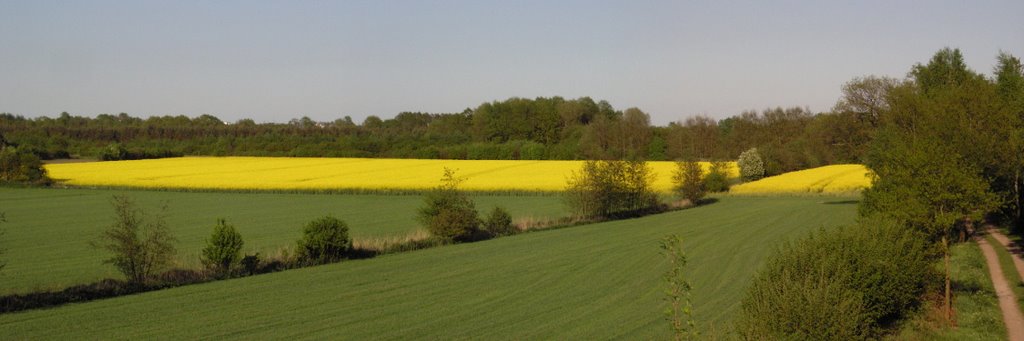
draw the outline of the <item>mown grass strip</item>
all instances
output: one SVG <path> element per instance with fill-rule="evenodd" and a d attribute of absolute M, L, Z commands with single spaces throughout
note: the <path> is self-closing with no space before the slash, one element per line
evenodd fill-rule
<path fill-rule="evenodd" d="M 1005 246 L 989 234 L 986 234 L 986 239 L 990 245 L 992 245 L 996 252 L 999 260 L 1000 266 L 1003 270 L 1004 276 L 1007 280 L 1017 299 L 1018 304 L 1018 308 L 1024 307 L 1024 282 L 1017 271 L 1011 255 Z M 1024 313 L 1024 308 L 1020 310 Z"/>
<path fill-rule="evenodd" d="M 1005 340 L 1006 330 L 993 285 L 988 275 L 989 271 L 980 249 L 976 243 L 967 242 L 953 246 L 951 250 L 951 275 L 953 279 L 954 307 L 957 326 L 952 328 L 945 324 L 941 308 L 941 294 L 926 302 L 917 315 L 905 323 L 900 331 L 888 339 L 895 340 L 947 340 L 951 341 L 968 340 Z M 936 263 L 936 267 L 939 272 L 941 264 Z"/>

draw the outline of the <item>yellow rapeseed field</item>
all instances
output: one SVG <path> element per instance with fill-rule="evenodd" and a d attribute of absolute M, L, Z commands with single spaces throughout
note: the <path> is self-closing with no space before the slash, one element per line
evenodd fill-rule
<path fill-rule="evenodd" d="M 871 186 L 870 171 L 863 165 L 849 164 L 845 165 L 832 165 L 788 173 L 734 186 L 730 189 L 730 193 L 743 194 L 809 193 L 819 193 L 834 194 L 858 192 Z"/>
<path fill-rule="evenodd" d="M 278 190 L 308 190 L 401 191 L 429 189 L 439 184 L 444 168 L 456 169 L 456 176 L 466 178 L 461 188 L 473 191 L 551 192 L 564 190 L 569 174 L 580 169 L 584 161 L 453 160 L 336 158 L 217 157 L 183 157 L 148 160 L 53 164 L 45 165 L 50 176 L 69 185 L 91 187 L 125 187 L 171 189 Z M 656 176 L 654 186 L 656 190 L 667 192 L 671 187 L 671 176 L 677 165 L 673 162 L 649 162 Z M 733 162 L 730 171 L 732 177 L 739 176 Z M 711 165 L 704 163 L 705 170 Z"/>

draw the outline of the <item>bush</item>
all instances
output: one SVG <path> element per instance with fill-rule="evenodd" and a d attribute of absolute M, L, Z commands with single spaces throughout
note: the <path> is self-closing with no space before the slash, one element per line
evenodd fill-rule
<path fill-rule="evenodd" d="M 124 160 L 128 159 L 128 152 L 121 144 L 117 143 L 111 143 L 101 150 L 97 156 L 98 160 L 103 161 L 111 161 Z"/>
<path fill-rule="evenodd" d="M 16 183 L 27 184 L 48 185 L 51 181 L 48 177 L 40 159 L 36 155 L 25 149 L 20 147 L 6 146 L 0 145 L 0 183 Z"/>
<path fill-rule="evenodd" d="M 830 269 L 818 268 L 811 272 L 800 275 L 782 276 L 771 281 L 759 278 L 753 283 L 757 288 L 749 291 L 741 306 L 741 316 L 738 321 L 737 330 L 743 340 L 866 340 L 871 339 L 868 326 L 870 322 L 864 319 L 865 305 L 860 293 L 828 277 L 832 271 L 844 271 L 844 268 Z"/>
<path fill-rule="evenodd" d="M 758 148 L 752 148 L 742 153 L 741 153 L 737 161 L 738 166 L 740 170 L 740 174 L 743 181 L 755 181 L 765 176 L 765 165 L 761 156 L 757 149 Z"/>
<path fill-rule="evenodd" d="M 704 187 L 709 192 L 727 192 L 729 189 L 729 185 L 728 170 L 729 166 L 727 162 L 716 161 L 712 163 L 708 173 L 704 178 Z"/>
<path fill-rule="evenodd" d="M 500 207 L 495 207 L 491 212 L 487 219 L 484 222 L 484 230 L 493 236 L 501 236 L 516 234 L 518 231 L 512 223 L 512 217 L 507 211 Z"/>
<path fill-rule="evenodd" d="M 699 163 L 695 161 L 684 161 L 677 163 L 677 168 L 673 175 L 674 192 L 680 197 L 689 201 L 692 205 L 696 205 L 706 194 L 704 183 L 702 178 L 703 172 Z"/>
<path fill-rule="evenodd" d="M 307 223 L 303 230 L 303 238 L 297 241 L 296 255 L 299 261 L 306 264 L 322 264 L 336 261 L 341 259 L 351 247 L 351 241 L 348 235 L 348 227 L 346 223 L 332 216 L 326 216 Z"/>
<path fill-rule="evenodd" d="M 98 241 L 94 242 L 93 246 L 109 251 L 113 255 L 104 262 L 112 264 L 125 275 L 130 283 L 138 285 L 144 284 L 152 276 L 171 264 L 176 250 L 173 245 L 176 240 L 171 234 L 162 216 L 148 217 L 127 196 L 113 196 L 112 202 L 115 213 L 115 222 L 107 229 L 102 232 Z"/>
<path fill-rule="evenodd" d="M 244 243 L 242 237 L 232 225 L 227 224 L 224 219 L 218 219 L 217 224 L 214 228 L 213 233 L 207 241 L 207 245 L 202 251 L 202 263 L 209 269 L 220 274 L 226 274 L 230 272 L 232 266 L 239 261 L 242 247 Z"/>
<path fill-rule="evenodd" d="M 579 172 L 574 172 L 568 180 L 568 187 L 565 193 L 565 201 L 571 212 L 578 218 L 593 219 L 603 219 L 637 215 L 653 211 L 658 208 L 657 195 L 652 191 L 653 174 L 644 161 L 587 161 Z"/>
<path fill-rule="evenodd" d="M 461 192 L 458 188 L 462 180 L 456 177 L 454 170 L 445 168 L 444 174 L 441 185 L 426 194 L 424 199 L 425 205 L 420 208 L 418 218 L 422 225 L 434 236 L 445 240 L 458 241 L 469 241 L 474 239 L 480 231 L 475 205 L 465 193 Z"/>
<path fill-rule="evenodd" d="M 99 150 L 97 154 L 97 159 L 101 161 L 135 160 L 148 159 L 152 159 L 172 157 L 178 157 L 184 154 L 180 152 L 176 152 L 166 148 L 156 147 L 151 147 L 145 148 L 135 147 L 129 150 L 119 143 L 114 142 Z M 215 154 L 211 150 L 208 154 Z M 314 156 L 312 154 L 300 156 Z M 313 154 L 320 155 L 315 153 Z"/>
<path fill-rule="evenodd" d="M 889 327 L 917 305 L 928 284 L 937 278 L 931 263 L 932 254 L 923 236 L 887 221 L 869 220 L 855 226 L 842 228 L 831 232 L 822 231 L 793 243 L 786 244 L 767 260 L 765 266 L 757 273 L 742 302 L 740 316 L 737 320 L 737 330 L 745 339 L 860 339 L 877 338 Z"/>
<path fill-rule="evenodd" d="M 519 152 L 519 160 L 541 160 L 545 159 L 546 155 L 546 149 L 545 145 L 530 141 L 532 142 L 526 142 L 520 147 Z"/>
<path fill-rule="evenodd" d="M 252 255 L 248 255 L 248 254 L 241 258 L 240 262 L 243 267 L 244 271 L 249 275 L 255 275 L 259 269 L 260 261 L 261 263 L 260 257 L 258 252 Z"/>

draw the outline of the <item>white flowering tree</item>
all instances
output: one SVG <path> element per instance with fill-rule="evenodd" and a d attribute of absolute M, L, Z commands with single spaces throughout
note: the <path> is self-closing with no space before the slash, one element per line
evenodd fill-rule
<path fill-rule="evenodd" d="M 765 170 L 764 163 L 760 154 L 756 148 L 752 148 L 740 154 L 737 163 L 740 170 L 740 175 L 744 181 L 751 181 L 761 179 L 765 174 Z"/>

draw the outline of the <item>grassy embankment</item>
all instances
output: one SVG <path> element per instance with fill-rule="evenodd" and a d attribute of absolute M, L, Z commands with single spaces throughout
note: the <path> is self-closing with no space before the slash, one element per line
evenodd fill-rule
<path fill-rule="evenodd" d="M 993 246 L 999 259 L 1000 266 L 1008 283 L 1013 291 L 1018 303 L 1018 307 L 1024 306 L 1024 282 L 1017 271 L 1012 259 L 1012 256 L 1005 246 L 990 235 L 985 236 L 989 244 Z M 1006 235 L 1014 241 L 1019 239 L 1012 235 Z"/>
<path fill-rule="evenodd" d="M 245 278 L 214 282 L 48 309 L 0 315 L 0 339 L 37 338 L 251 338 L 255 336 L 281 338 L 358 338 L 395 339 L 424 338 L 468 338 L 551 339 L 584 338 L 666 339 L 670 331 L 662 315 L 664 259 L 659 253 L 658 240 L 666 234 L 681 234 L 690 261 L 684 272 L 693 286 L 694 312 L 701 329 L 726 332 L 750 277 L 776 244 L 817 229 L 853 222 L 857 203 L 847 198 L 823 197 L 723 197 L 719 202 L 697 208 L 638 218 L 527 234 L 476 243 L 462 244 Z"/>

